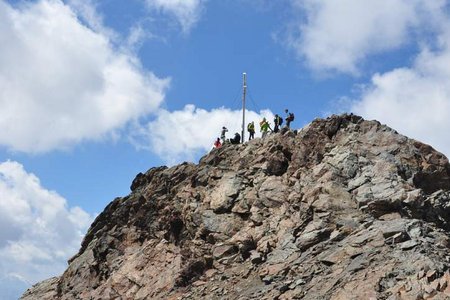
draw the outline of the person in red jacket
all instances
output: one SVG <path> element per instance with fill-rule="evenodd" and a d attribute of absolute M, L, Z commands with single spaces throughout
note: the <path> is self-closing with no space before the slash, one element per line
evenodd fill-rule
<path fill-rule="evenodd" d="M 217 139 L 214 143 L 214 148 L 220 148 L 222 145 L 219 138 L 217 138 Z"/>

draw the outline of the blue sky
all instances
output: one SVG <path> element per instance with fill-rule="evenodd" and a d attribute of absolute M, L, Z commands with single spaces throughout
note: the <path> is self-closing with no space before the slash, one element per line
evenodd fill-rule
<path fill-rule="evenodd" d="M 450 151 L 448 132 L 450 128 L 450 18 L 447 1 L 403 0 L 301 0 L 270 1 L 266 0 L 134 0 L 126 1 L 66 0 L 10 1 L 0 0 L 0 174 L 0 261 L 0 280 L 17 282 L 16 288 L 58 274 L 64 269 L 66 260 L 78 250 L 80 240 L 93 218 L 115 197 L 126 195 L 134 175 L 155 166 L 196 160 L 208 151 L 224 124 L 232 132 L 239 131 L 242 72 L 248 72 L 248 120 L 270 117 L 288 108 L 296 114 L 295 127 L 300 128 L 315 118 L 333 113 L 352 112 L 386 123 L 404 134 L 428 143 L 448 155 Z"/>

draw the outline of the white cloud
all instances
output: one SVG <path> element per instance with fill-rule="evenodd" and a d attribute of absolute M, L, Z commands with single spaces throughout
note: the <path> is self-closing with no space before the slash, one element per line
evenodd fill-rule
<path fill-rule="evenodd" d="M 367 56 L 397 49 L 406 44 L 412 42 L 411 37 L 417 37 L 424 31 L 434 31 L 438 29 L 443 17 L 446 0 L 429 1 L 425 0 L 341 0 L 337 1 L 319 0 L 290 0 L 303 18 L 296 21 L 292 29 L 288 43 L 300 57 L 305 59 L 311 68 L 317 71 L 335 71 L 356 74 L 360 71 L 360 64 L 364 62 Z"/>
<path fill-rule="evenodd" d="M 68 147 L 85 140 L 96 140 L 111 135 L 129 122 L 156 110 L 162 101 L 169 81 L 157 78 L 154 74 L 143 69 L 137 57 L 115 46 L 110 35 L 102 30 L 98 31 L 81 23 L 72 9 L 58 0 L 44 0 L 33 2 L 25 2 L 12 6 L 0 0 L 0 91 L 0 144 L 10 149 L 27 152 L 41 152 Z M 85 17 L 93 27 L 100 27 L 101 21 L 88 7 L 79 5 L 79 10 L 83 10 Z M 84 3 L 77 0 L 72 3 Z"/>
<path fill-rule="evenodd" d="M 409 68 L 399 68 L 383 74 L 377 74 L 373 76 L 371 84 L 366 87 L 362 94 L 361 99 L 353 104 L 352 110 L 368 118 L 376 119 L 391 126 L 404 134 L 429 144 L 450 157 L 450 140 L 447 135 L 450 129 L 450 34 L 439 36 L 441 44 L 440 50 L 432 51 L 426 48 L 416 58 L 413 65 Z"/>
<path fill-rule="evenodd" d="M 151 33 L 146 31 L 141 24 L 137 24 L 130 28 L 130 31 L 126 42 L 127 46 L 127 48 L 131 50 L 132 51 L 137 52 L 140 48 L 144 42 L 146 40 L 150 38 L 154 37 Z"/>
<path fill-rule="evenodd" d="M 136 130 L 135 142 L 139 147 L 151 150 L 171 164 L 185 160 L 192 161 L 198 155 L 205 154 L 210 150 L 215 139 L 220 136 L 222 125 L 228 128 L 227 138 L 233 137 L 235 132 L 241 133 L 242 121 L 242 111 L 238 110 L 231 110 L 223 107 L 208 111 L 203 109 L 197 108 L 193 105 L 186 105 L 183 110 L 169 112 L 164 110 L 160 111 L 156 120 Z M 262 110 L 259 114 L 253 111 L 246 111 L 246 124 L 254 120 L 256 126 L 263 117 L 273 120 L 273 114 L 268 110 Z M 246 136 L 248 139 L 248 134 L 246 131 Z"/>
<path fill-rule="evenodd" d="M 148 7 L 161 12 L 166 13 L 175 17 L 185 33 L 189 32 L 192 28 L 198 21 L 203 10 L 205 4 L 207 0 L 145 0 Z"/>
<path fill-rule="evenodd" d="M 91 216 L 78 207 L 69 208 L 65 199 L 55 192 L 48 190 L 41 186 L 39 179 L 35 175 L 26 172 L 20 163 L 12 161 L 7 161 L 0 164 L 0 278 L 19 278 L 20 280 L 12 280 L 24 288 L 24 282 L 33 283 L 60 274 L 67 266 L 67 259 L 74 255 L 80 247 L 81 240 L 92 220 Z M 17 286 L 13 284 L 9 289 L 16 291 Z"/>
<path fill-rule="evenodd" d="M 101 32 L 106 35 L 111 36 L 117 36 L 112 30 L 108 28 L 103 25 L 103 16 L 99 14 L 96 8 L 96 4 L 95 0 L 66 0 L 66 3 L 68 3 L 73 11 L 77 14 L 77 16 L 83 20 L 88 26 L 97 32 Z"/>

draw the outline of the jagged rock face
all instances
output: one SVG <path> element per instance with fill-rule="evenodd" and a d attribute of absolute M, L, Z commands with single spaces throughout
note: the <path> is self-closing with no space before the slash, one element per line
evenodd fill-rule
<path fill-rule="evenodd" d="M 62 276 L 40 283 L 25 293 L 22 299 L 313 299 L 448 299 L 450 295 L 449 251 L 450 207 L 450 167 L 447 159 L 429 146 L 407 138 L 375 121 L 366 121 L 354 115 L 344 115 L 316 120 L 298 132 L 284 130 L 263 140 L 255 139 L 243 145 L 227 145 L 208 154 L 197 165 L 185 163 L 171 168 L 153 168 L 145 174 L 139 174 L 133 182 L 131 195 L 113 201 L 93 223 L 83 242 L 80 250 Z"/>

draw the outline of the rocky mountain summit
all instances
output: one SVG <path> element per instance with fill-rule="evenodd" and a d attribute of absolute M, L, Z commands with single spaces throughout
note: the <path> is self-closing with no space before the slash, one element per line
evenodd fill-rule
<path fill-rule="evenodd" d="M 23 299 L 317 299 L 450 299 L 450 166 L 446 157 L 429 146 L 401 135 L 392 129 L 375 121 L 367 121 L 355 115 L 342 115 L 316 120 L 297 132 L 284 130 L 280 133 L 238 145 L 228 145 L 212 151 L 196 164 L 184 163 L 178 166 L 153 168 L 135 178 L 129 196 L 114 199 L 95 220 L 84 239 L 78 254 L 73 257 L 63 275 L 37 284 L 23 295 Z"/>

